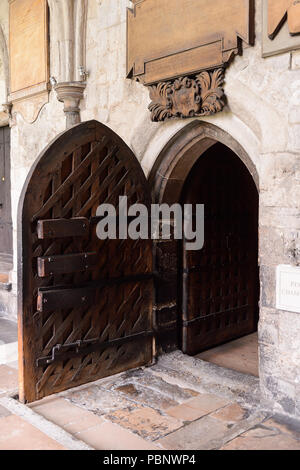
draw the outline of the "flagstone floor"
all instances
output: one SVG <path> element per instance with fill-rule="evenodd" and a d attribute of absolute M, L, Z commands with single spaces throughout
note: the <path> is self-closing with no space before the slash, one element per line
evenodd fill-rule
<path fill-rule="evenodd" d="M 259 395 L 257 378 L 219 367 L 196 358 L 186 357 L 179 351 L 162 357 L 156 365 L 127 372 L 49 397 L 28 406 L 19 404 L 12 396 L 17 392 L 17 373 L 16 364 L 0 366 L 0 449 L 54 449 L 147 450 L 238 450 L 275 449 L 300 450 L 300 424 L 291 420 L 271 415 L 260 410 L 258 406 Z"/>
<path fill-rule="evenodd" d="M 259 375 L 258 341 L 258 334 L 255 333 L 206 351 L 196 356 L 200 359 L 227 368 L 232 369 L 245 374 L 250 374 L 258 377 Z"/>

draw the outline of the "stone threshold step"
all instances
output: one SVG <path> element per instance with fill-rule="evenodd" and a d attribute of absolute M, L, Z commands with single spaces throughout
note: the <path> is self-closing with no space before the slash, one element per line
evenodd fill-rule
<path fill-rule="evenodd" d="M 174 381 L 190 388 L 192 388 L 202 393 L 213 393 L 218 396 L 222 396 L 245 404 L 252 405 L 260 402 L 260 394 L 259 379 L 256 377 L 218 366 L 214 364 L 203 361 L 199 358 L 187 356 L 180 351 L 176 351 L 159 357 L 157 364 L 151 368 L 151 372 L 162 377 L 167 381 Z"/>

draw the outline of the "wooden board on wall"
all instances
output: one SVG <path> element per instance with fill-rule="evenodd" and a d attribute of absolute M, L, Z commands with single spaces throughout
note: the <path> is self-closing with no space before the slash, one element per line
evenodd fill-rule
<path fill-rule="evenodd" d="M 293 0 L 265 0 L 263 3 L 263 37 L 262 39 L 263 57 L 266 57 L 300 48 L 300 2 Z"/>
<path fill-rule="evenodd" d="M 12 0 L 10 4 L 10 92 L 13 93 L 47 82 L 49 73 L 48 58 L 48 31 L 47 4 L 47 0 Z"/>
<path fill-rule="evenodd" d="M 220 0 L 175 0 L 133 0 L 134 9 L 128 11 L 127 30 L 127 77 L 137 78 L 146 84 L 153 83 L 196 72 L 210 68 L 221 66 L 228 61 L 231 55 L 238 52 L 238 38 L 248 44 L 252 43 L 252 0 L 232 0 L 228 1 Z"/>
<path fill-rule="evenodd" d="M 300 2 L 296 0 L 268 0 L 268 34 L 271 39 L 275 37 L 282 26 L 282 24 L 287 21 L 290 34 L 293 35 L 300 33 Z"/>

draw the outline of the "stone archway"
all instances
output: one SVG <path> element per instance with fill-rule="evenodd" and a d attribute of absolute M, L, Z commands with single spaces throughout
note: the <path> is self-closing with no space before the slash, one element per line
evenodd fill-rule
<path fill-rule="evenodd" d="M 191 169 L 194 164 L 201 155 L 213 145 L 218 142 L 223 144 L 232 150 L 241 160 L 245 164 L 255 183 L 259 190 L 259 176 L 256 168 L 248 154 L 238 142 L 226 132 L 214 125 L 205 122 L 197 121 L 193 121 L 177 133 L 167 144 L 160 153 L 154 164 L 149 176 L 149 181 L 153 190 L 153 197 L 156 202 L 176 202 L 181 191 L 185 180 Z"/>
<path fill-rule="evenodd" d="M 253 180 L 259 192 L 259 178 L 257 170 L 250 157 L 240 144 L 226 132 L 211 124 L 199 121 L 193 121 L 175 135 L 164 148 L 159 155 L 153 167 L 149 177 L 153 201 L 160 204 L 166 203 L 171 205 L 180 202 L 183 188 L 192 168 L 202 155 L 217 143 L 222 144 L 233 152 L 237 156 L 247 169 Z M 180 250 L 178 241 L 170 240 L 161 240 L 156 243 L 155 249 L 156 271 L 158 275 L 158 281 L 156 287 L 156 306 L 154 318 L 158 341 L 158 351 L 165 352 L 176 349 L 180 344 L 180 330 L 181 318 L 179 314 L 179 300 L 178 293 L 181 289 L 180 282 L 178 278 Z"/>

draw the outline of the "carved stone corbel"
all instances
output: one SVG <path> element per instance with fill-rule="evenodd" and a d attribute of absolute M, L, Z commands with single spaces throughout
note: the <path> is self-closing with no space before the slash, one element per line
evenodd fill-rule
<path fill-rule="evenodd" d="M 174 81 L 161 82 L 155 85 L 149 86 L 151 102 L 149 106 L 152 121 L 157 122 L 173 118 L 189 118 L 199 116 L 205 116 L 217 113 L 223 109 L 225 102 L 225 98 L 223 86 L 224 80 L 224 68 L 218 68 L 211 71 L 205 71 L 192 77 L 180 77 Z"/>
<path fill-rule="evenodd" d="M 86 87 L 86 82 L 65 82 L 61 83 L 58 83 L 54 88 L 56 92 L 58 100 L 64 103 L 64 111 L 66 118 L 66 127 L 69 128 L 76 124 L 81 123 L 80 112 L 80 102 L 84 96 L 84 91 Z"/>
<path fill-rule="evenodd" d="M 225 68 L 238 54 L 242 54 L 243 45 L 254 45 L 254 0 L 200 0 L 159 0 L 132 0 L 132 8 L 127 11 L 127 78 L 133 79 L 149 88 L 151 101 L 150 108 L 152 121 L 163 121 L 168 119 L 204 116 L 220 112 L 224 108 L 225 98 L 223 87 L 224 73 Z"/>

